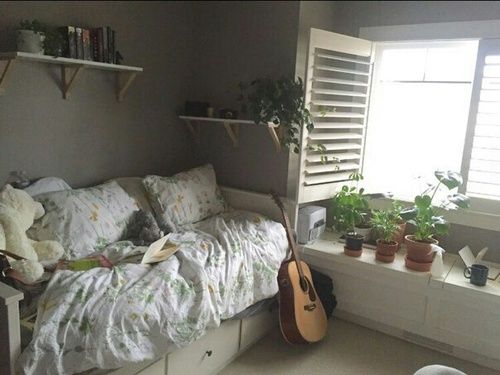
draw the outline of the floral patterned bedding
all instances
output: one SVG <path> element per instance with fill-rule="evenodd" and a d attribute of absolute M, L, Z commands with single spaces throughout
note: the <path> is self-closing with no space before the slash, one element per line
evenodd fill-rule
<path fill-rule="evenodd" d="M 286 256 L 287 244 L 284 228 L 279 224 L 252 213 L 233 211 L 210 218 L 172 234 L 170 240 L 180 245 L 180 250 L 168 260 L 154 265 L 122 263 L 111 269 L 97 268 L 84 272 L 59 271 L 54 275 L 40 301 L 33 340 L 20 356 L 17 365 L 19 372 L 29 374 L 71 374 L 97 368 L 111 369 L 125 366 L 129 363 L 157 358 L 180 347 L 186 346 L 204 334 L 207 329 L 219 326 L 221 321 L 230 318 L 254 303 L 277 294 L 278 288 L 276 279 L 279 266 Z M 114 261 L 141 250 L 126 240 L 109 245 L 102 253 Z"/>

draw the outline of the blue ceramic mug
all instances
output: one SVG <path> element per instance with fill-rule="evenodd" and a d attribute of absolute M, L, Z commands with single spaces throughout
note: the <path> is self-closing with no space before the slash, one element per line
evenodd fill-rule
<path fill-rule="evenodd" d="M 466 267 L 464 270 L 464 276 L 469 279 L 471 283 L 478 286 L 482 286 L 486 285 L 488 274 L 489 268 L 486 266 L 479 264 L 474 264 L 470 267 Z"/>

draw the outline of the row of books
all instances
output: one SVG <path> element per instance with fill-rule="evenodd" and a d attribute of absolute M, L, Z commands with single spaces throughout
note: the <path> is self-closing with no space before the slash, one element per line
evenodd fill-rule
<path fill-rule="evenodd" d="M 115 31 L 108 27 L 89 28 L 89 29 L 71 26 L 66 26 L 59 28 L 63 38 L 63 45 L 62 52 L 64 57 L 88 60 L 107 63 L 116 63 L 115 35 Z"/>

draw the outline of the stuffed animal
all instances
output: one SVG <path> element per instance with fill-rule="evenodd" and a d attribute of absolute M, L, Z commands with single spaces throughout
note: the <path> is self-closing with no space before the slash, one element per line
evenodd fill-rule
<path fill-rule="evenodd" d="M 26 260 L 17 260 L 8 258 L 16 278 L 26 284 L 32 284 L 41 278 L 44 272 L 43 266 L 47 266 L 55 264 L 59 258 L 63 255 L 64 251 L 63 247 L 57 241 L 32 241 L 27 237 L 26 232 L 32 225 L 35 220 L 41 218 L 45 213 L 43 206 L 38 202 L 34 201 L 30 195 L 22 190 L 14 189 L 11 185 L 6 185 L 0 192 L 0 248 L 8 251 L 25 259 Z"/>
<path fill-rule="evenodd" d="M 149 212 L 141 210 L 135 211 L 135 212 L 129 228 L 128 233 L 129 237 L 134 244 L 134 245 L 139 246 L 149 245 L 160 238 L 163 237 L 163 233 L 160 229 L 153 215 Z"/>

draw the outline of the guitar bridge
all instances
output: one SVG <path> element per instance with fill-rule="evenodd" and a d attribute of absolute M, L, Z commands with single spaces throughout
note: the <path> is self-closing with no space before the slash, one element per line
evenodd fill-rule
<path fill-rule="evenodd" d="M 314 303 L 310 303 L 312 304 L 305 305 L 304 308 L 305 311 L 312 311 L 316 308 L 316 304 Z"/>

